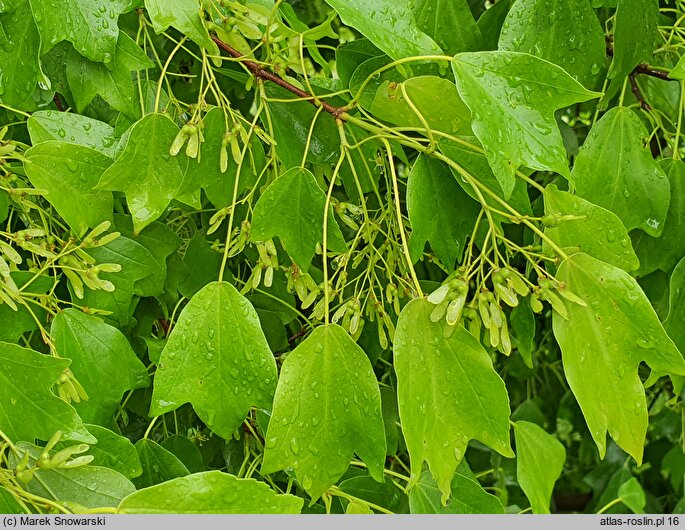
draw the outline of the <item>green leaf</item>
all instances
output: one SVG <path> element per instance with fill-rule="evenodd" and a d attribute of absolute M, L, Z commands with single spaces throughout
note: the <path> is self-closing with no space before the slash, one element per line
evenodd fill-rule
<path fill-rule="evenodd" d="M 657 0 L 618 0 L 614 24 L 613 59 L 608 76 L 612 81 L 602 102 L 608 102 L 621 88 L 625 79 L 641 61 L 649 62 L 656 42 L 659 38 L 658 31 L 659 8 Z"/>
<path fill-rule="evenodd" d="M 407 207 L 412 230 L 409 246 L 411 257 L 415 261 L 422 257 L 425 243 L 429 241 L 432 248 L 450 271 L 457 260 L 461 259 L 467 239 L 471 236 L 474 224 L 480 212 L 480 206 L 468 197 L 459 185 L 446 164 L 422 154 L 414 164 L 410 173 L 407 188 Z"/>
<path fill-rule="evenodd" d="M 73 407 L 53 394 L 50 390 L 71 362 L 67 360 L 41 354 L 33 350 L 21 347 L 17 345 L 0 342 L 0 431 L 13 440 L 49 440 L 56 431 L 63 431 L 63 438 L 86 443 L 95 443 L 95 438 L 89 434 Z"/>
<path fill-rule="evenodd" d="M 482 35 L 469 6 L 467 0 L 416 0 L 412 5 L 412 10 L 416 18 L 417 26 L 440 46 L 446 55 L 454 55 L 461 52 L 476 51 L 482 49 Z"/>
<path fill-rule="evenodd" d="M 382 51 L 395 60 L 413 56 L 430 55 L 442 55 L 442 50 L 431 38 L 422 31 L 406 1 L 402 0 L 325 0 L 328 4 L 336 10 L 345 24 L 356 29 Z"/>
<path fill-rule="evenodd" d="M 153 273 L 136 283 L 136 287 L 143 296 L 157 296 L 163 293 L 167 274 L 167 258 L 181 246 L 181 240 L 177 234 L 165 224 L 155 222 L 149 225 L 138 234 L 134 234 L 132 217 L 116 214 L 115 219 L 116 229 L 123 235 L 138 243 L 148 252 L 151 259 L 154 263 Z"/>
<path fill-rule="evenodd" d="M 326 201 L 326 196 L 319 186 L 314 176 L 309 170 L 301 168 L 293 168 L 280 176 L 268 187 L 255 205 L 250 238 L 257 241 L 264 241 L 278 236 L 291 258 L 303 271 L 307 272 L 318 244 L 323 242 L 323 229 L 322 225 Z M 328 221 L 328 251 L 344 252 L 347 248 L 341 231 L 329 208 Z"/>
<path fill-rule="evenodd" d="M 8 196 L 6 192 L 2 192 L 0 195 L 0 223 L 3 223 L 7 219 L 9 212 L 9 201 Z"/>
<path fill-rule="evenodd" d="M 69 40 L 82 55 L 95 62 L 110 63 L 113 58 L 119 34 L 118 20 L 119 16 L 126 8 L 130 2 L 126 0 L 111 0 L 106 3 L 96 0 L 65 0 L 57 5 L 43 0 L 30 0 L 33 15 L 41 37 L 42 49 L 42 54 L 46 53 L 57 43 L 64 40 Z"/>
<path fill-rule="evenodd" d="M 19 305 L 15 311 L 6 304 L 1 304 L 0 309 L 0 342 L 17 343 L 24 333 L 38 329 L 38 322 L 43 322 L 45 318 L 45 310 L 39 307 L 32 307 L 33 316 L 27 307 Z M 21 271 L 17 270 L 10 273 L 11 278 L 20 289 L 28 282 L 32 280 L 30 291 L 39 294 L 43 294 L 49 291 L 53 287 L 54 283 L 51 278 L 43 276 L 35 279 L 34 273 L 27 271 Z"/>
<path fill-rule="evenodd" d="M 664 323 L 665 330 L 681 352 L 685 351 L 685 326 L 682 325 L 685 320 L 685 258 L 683 258 L 675 268 L 670 278 L 669 301 L 668 315 Z"/>
<path fill-rule="evenodd" d="M 172 453 L 155 442 L 148 439 L 144 438 L 135 443 L 135 448 L 139 456 L 142 469 L 142 475 L 132 480 L 138 490 L 165 482 L 180 477 L 187 476 L 189 472 L 185 465 Z"/>
<path fill-rule="evenodd" d="M 15 9 L 8 14 L 2 15 L 0 22 L 0 74 L 0 102 L 12 106 L 22 108 L 30 108 L 34 106 L 31 96 L 36 88 L 37 82 L 43 78 L 40 65 L 40 38 L 31 11 L 29 0 L 21 0 L 16 2 Z"/>
<path fill-rule="evenodd" d="M 19 503 L 14 496 L 9 490 L 4 487 L 0 486 L 0 513 L 7 514 L 16 514 L 25 513 L 24 509 Z"/>
<path fill-rule="evenodd" d="M 269 103 L 269 108 L 274 138 L 277 144 L 275 149 L 285 169 L 289 169 L 301 166 L 305 155 L 305 149 L 308 145 L 307 160 L 316 164 L 335 163 L 340 155 L 340 137 L 334 119 L 330 114 L 323 112 L 317 114 L 317 110 L 307 101 L 298 101 L 286 102 L 296 98 L 293 94 L 273 84 L 268 84 L 264 87 L 268 97 L 286 101 Z M 314 123 L 310 141 L 308 142 L 313 123 Z"/>
<path fill-rule="evenodd" d="M 445 323 L 433 323 L 429 318 L 434 306 L 424 299 L 412 301 L 403 308 L 398 321 L 394 347 L 400 417 L 411 462 L 412 473 L 418 478 L 424 461 L 428 464 L 442 491 L 442 502 L 446 502 L 451 492 L 450 482 L 459 463 L 463 457 L 470 439 L 477 439 L 508 458 L 513 456 L 509 439 L 509 400 L 504 383 L 493 369 L 491 359 L 477 340 L 458 323 L 449 337 L 445 338 Z"/>
<path fill-rule="evenodd" d="M 110 282 L 116 287 L 113 292 L 85 290 L 82 302 L 85 306 L 113 312 L 106 319 L 121 326 L 128 323 L 137 304 L 138 300 L 134 295 L 142 296 L 146 294 L 141 287 L 140 281 L 154 274 L 156 265 L 154 257 L 140 244 L 124 236 L 121 236 L 104 246 L 89 249 L 88 253 L 99 263 L 120 264 L 121 271 L 114 273 L 100 272 L 99 278 Z M 76 300 L 76 295 L 71 297 Z"/>
<path fill-rule="evenodd" d="M 138 116 L 140 111 L 131 77 L 131 72 L 151 68 L 153 64 L 140 47 L 124 32 L 120 32 L 117 43 L 116 53 L 111 63 L 107 65 L 91 61 L 72 49 L 67 59 L 66 70 L 67 79 L 76 103 L 77 111 L 82 112 L 89 105 L 95 96 L 99 95 L 115 109 L 132 118 Z"/>
<path fill-rule="evenodd" d="M 670 187 L 670 200 L 661 235 L 657 238 L 652 237 L 641 231 L 632 233 L 635 251 L 640 260 L 640 267 L 636 273 L 640 276 L 645 276 L 658 269 L 669 273 L 685 254 L 685 163 L 680 160 L 662 160 L 659 165 L 664 171 L 668 179 Z M 653 189 L 650 185 L 650 194 Z"/>
<path fill-rule="evenodd" d="M 99 152 L 89 148 L 58 141 L 51 140 L 32 147 L 25 154 L 24 169 L 35 188 L 45 190 L 44 196 L 61 216 L 72 228 L 77 236 L 83 236 L 89 228 L 95 228 L 103 221 L 112 220 L 113 199 L 111 192 L 94 190 L 99 178 L 112 163 L 112 160 Z"/>
<path fill-rule="evenodd" d="M 274 401 L 273 413 L 267 430 L 262 475 L 288 468 L 293 469 L 303 489 L 315 500 L 340 478 L 347 469 L 354 452 L 366 463 L 371 477 L 382 482 L 386 447 L 378 384 L 370 363 L 365 353 L 339 325 L 320 325 L 287 356 L 282 368 Z"/>
<path fill-rule="evenodd" d="M 200 15 L 200 6 L 198 0 L 145 0 L 145 5 L 156 33 L 163 33 L 170 25 L 215 56 L 219 55 L 218 47 L 211 39 Z"/>
<path fill-rule="evenodd" d="M 548 185 L 544 191 L 545 213 L 553 218 L 549 221 L 557 223 L 545 228 L 545 234 L 561 248 L 570 248 L 587 254 L 627 271 L 635 270 L 640 264 L 631 245 L 628 233 L 621 221 L 615 214 L 582 198 L 560 190 L 554 185 Z M 557 220 L 564 215 L 571 218 Z"/>
<path fill-rule="evenodd" d="M 244 420 L 251 406 L 270 408 L 277 379 L 276 364 L 261 329 L 256 310 L 231 284 L 214 282 L 206 286 L 195 295 L 181 313 L 163 351 L 155 377 L 150 415 L 157 416 L 173 410 L 189 401 L 200 418 L 219 436 L 229 439 Z"/>
<path fill-rule="evenodd" d="M 137 233 L 161 216 L 165 209 L 176 196 L 183 183 L 185 164 L 181 165 L 178 158 L 169 156 L 169 149 L 179 130 L 170 118 L 162 114 L 153 114 L 145 117 L 133 125 L 125 147 L 115 162 L 101 177 L 97 187 L 106 190 L 123 192 L 126 196 L 129 208 L 133 217 L 134 231 Z"/>
<path fill-rule="evenodd" d="M 70 368 L 90 398 L 73 405 L 86 422 L 109 426 L 124 393 L 129 390 L 148 386 L 149 380 L 145 365 L 138 359 L 125 336 L 116 328 L 104 323 L 101 319 L 74 309 L 67 309 L 56 316 L 53 321 L 51 331 L 56 351 L 63 357 L 71 359 Z"/>
<path fill-rule="evenodd" d="M 33 145 L 51 140 L 55 140 L 94 149 L 106 156 L 113 159 L 116 151 L 116 141 L 114 128 L 107 124 L 98 120 L 77 114 L 54 111 L 38 111 L 33 113 L 26 123 Z"/>
<path fill-rule="evenodd" d="M 564 282 L 569 290 L 587 303 L 585 307 L 575 303 L 565 302 L 568 320 L 554 312 L 553 330 L 562 352 L 562 358 L 566 377 L 585 417 L 591 434 L 603 459 L 606 449 L 606 435 L 607 431 L 617 444 L 641 464 L 648 419 L 645 392 L 637 370 L 642 360 L 656 372 L 685 375 L 685 362 L 677 348 L 666 334 L 655 312 L 634 278 L 624 271 L 580 252 L 563 262 L 558 269 L 557 279 Z"/>
<path fill-rule="evenodd" d="M 190 241 L 185 251 L 183 262 L 187 268 L 189 273 L 179 285 L 179 290 L 181 294 L 187 298 L 191 298 L 202 288 L 217 279 L 221 268 L 222 258 L 221 254 L 214 250 L 201 232 L 198 232 Z"/>
<path fill-rule="evenodd" d="M 104 467 L 112 469 L 120 473 L 129 479 L 139 476 L 142 472 L 141 464 L 138 455 L 134 446 L 129 439 L 99 425 L 86 424 L 88 431 L 97 438 L 97 443 L 90 446 L 88 450 L 80 455 L 89 455 L 94 457 L 92 464 L 94 466 Z M 68 444 L 61 443 L 56 446 L 56 449 L 62 449 L 68 446 Z"/>
<path fill-rule="evenodd" d="M 220 155 L 223 139 L 227 131 L 224 112 L 219 108 L 213 108 L 203 118 L 204 127 L 203 134 L 205 139 L 200 148 L 200 152 L 197 159 L 189 160 L 183 186 L 183 193 L 191 193 L 203 188 L 211 202 L 218 208 L 229 206 L 232 202 L 233 190 L 238 168 L 236 163 L 230 158 L 226 173 L 222 172 L 220 166 Z M 261 142 L 252 140 L 251 151 L 246 152 L 246 157 L 241 167 L 238 189 L 239 196 L 245 191 L 251 189 L 255 184 L 266 162 Z"/>
<path fill-rule="evenodd" d="M 303 504 L 303 499 L 287 494 L 277 494 L 264 483 L 251 479 L 240 478 L 218 471 L 209 471 L 171 480 L 162 484 L 138 491 L 125 498 L 118 507 L 118 513 L 136 513 L 159 514 L 168 513 L 191 514 L 299 514 Z"/>
<path fill-rule="evenodd" d="M 447 505 L 443 506 L 441 499 L 442 495 L 439 487 L 429 470 L 424 470 L 421 474 L 420 478 L 410 491 L 409 498 L 410 510 L 412 514 L 504 514 L 504 508 L 500 500 L 495 496 L 486 492 L 463 462 L 450 481 L 451 495 Z"/>
<path fill-rule="evenodd" d="M 35 495 L 62 503 L 66 501 L 80 505 L 86 508 L 116 507 L 122 499 L 135 491 L 134 485 L 123 475 L 109 468 L 88 465 L 74 468 L 35 469 L 34 478 L 25 486 L 26 490 Z M 29 461 L 31 467 L 35 467 L 36 461 L 44 449 L 25 442 L 21 442 L 15 445 L 22 451 L 28 451 L 30 456 Z M 13 454 L 12 458 L 16 466 L 17 456 Z"/>
<path fill-rule="evenodd" d="M 562 471 L 566 457 L 566 452 L 563 445 L 556 438 L 534 423 L 523 421 L 517 421 L 514 425 L 517 459 L 517 478 L 522 489 L 530 501 L 533 513 L 550 513 L 549 509 L 553 488 Z"/>
<path fill-rule="evenodd" d="M 425 130 L 425 126 L 420 117 L 411 108 L 402 91 L 403 86 L 409 100 L 432 130 L 452 135 L 472 135 L 470 124 L 471 120 L 471 113 L 460 97 L 455 85 L 451 81 L 435 76 L 420 76 L 411 78 L 401 83 L 384 82 L 377 91 L 371 107 L 372 113 L 378 118 L 403 127 L 417 127 Z"/>
<path fill-rule="evenodd" d="M 560 133 L 554 117 L 554 110 L 595 98 L 600 94 L 587 90 L 561 68 L 544 60 L 525 53 L 497 51 L 459 54 L 452 61 L 457 87 L 462 98 L 473 114 L 473 131 L 482 143 L 491 166 L 507 198 L 511 195 L 515 182 L 515 172 L 521 165 L 536 170 L 550 170 L 569 177 L 568 162 Z"/>
<path fill-rule="evenodd" d="M 678 63 L 674 66 L 669 74 L 670 79 L 685 80 L 685 55 L 678 60 Z"/>
<path fill-rule="evenodd" d="M 662 233 L 670 201 L 669 183 L 662 169 L 653 158 L 649 149 L 642 141 L 650 135 L 636 114 L 630 108 L 613 108 L 606 113 L 593 127 L 578 155 L 570 178 L 578 195 L 615 213 L 629 231 L 637 227 L 651 236 L 658 236 Z"/>
<path fill-rule="evenodd" d="M 185 465 L 189 472 L 193 473 L 205 471 L 206 467 L 203 461 L 202 456 L 198 447 L 194 442 L 187 437 L 179 435 L 174 435 L 165 439 L 161 444 L 163 448 L 172 453 Z"/>
<path fill-rule="evenodd" d="M 621 500 L 633 513 L 640 514 L 645 513 L 646 498 L 645 493 L 637 478 L 633 477 L 625 482 L 619 487 L 618 494 Z"/>
<path fill-rule="evenodd" d="M 528 301 L 522 301 L 519 305 L 513 308 L 509 316 L 509 320 L 512 336 L 515 340 L 515 344 L 517 349 L 525 363 L 529 368 L 533 368 L 533 353 L 536 347 L 535 343 L 536 327 L 536 323 L 535 316 Z"/>
<path fill-rule="evenodd" d="M 408 497 L 390 480 L 380 483 L 367 475 L 363 475 L 344 480 L 339 484 L 338 488 L 345 493 L 362 500 L 382 507 L 394 513 L 408 513 Z"/>
<path fill-rule="evenodd" d="M 558 65 L 584 85 L 590 88 L 594 86 L 606 60 L 606 49 L 604 32 L 588 0 L 517 0 L 513 5 L 504 22 L 499 39 L 499 50 L 529 53 Z"/>

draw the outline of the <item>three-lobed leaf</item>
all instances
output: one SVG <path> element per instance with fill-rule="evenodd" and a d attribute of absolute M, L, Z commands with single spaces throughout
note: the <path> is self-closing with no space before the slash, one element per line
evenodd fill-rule
<path fill-rule="evenodd" d="M 42 354 L 15 344 L 0 342 L 0 430 L 12 440 L 48 440 L 58 431 L 62 431 L 64 439 L 87 443 L 94 443 L 95 439 L 86 429 L 74 408 L 52 393 L 51 388 L 69 365 L 71 361 Z"/>
<path fill-rule="evenodd" d="M 648 421 L 647 405 L 644 388 L 637 371 L 639 363 L 643 361 L 656 372 L 685 376 L 685 362 L 681 354 L 666 333 L 649 301 L 633 277 L 621 269 L 582 253 L 576 253 L 562 263 L 557 271 L 557 279 L 565 283 L 567 289 L 582 299 L 587 305 L 567 302 L 568 320 L 553 312 L 553 330 L 562 352 L 562 359 L 567 380 L 579 404 L 601 457 L 605 454 L 607 432 L 621 448 L 641 464 Z"/>
<path fill-rule="evenodd" d="M 629 231 L 638 228 L 651 236 L 657 237 L 662 233 L 670 201 L 670 186 L 663 170 L 653 158 L 649 149 L 643 142 L 648 133 L 638 116 L 629 108 L 617 107 L 608 111 L 592 128 L 577 157 L 570 179 L 578 195 L 616 214 Z"/>
<path fill-rule="evenodd" d="M 499 51 L 458 54 L 451 62 L 460 96 L 471 110 L 473 117 L 473 131 L 482 143 L 493 171 L 503 189 L 506 199 L 510 196 L 515 184 L 515 172 L 521 166 L 539 170 L 551 170 L 566 177 L 570 174 L 566 153 L 554 115 L 557 109 L 596 98 L 599 94 L 587 90 L 560 67 L 549 62 L 526 53 Z"/>
<path fill-rule="evenodd" d="M 319 186 L 314 176 L 309 170 L 302 168 L 294 168 L 281 175 L 268 187 L 255 205 L 251 230 L 251 239 L 258 241 L 264 241 L 278 236 L 287 252 L 293 260 L 303 271 L 307 271 L 317 247 L 323 240 L 323 222 L 327 196 Z M 327 245 L 329 251 L 342 252 L 347 248 L 341 231 L 329 208 L 328 217 L 328 232 Z"/>
<path fill-rule="evenodd" d="M 284 362 L 275 395 L 273 411 L 266 434 L 264 460 L 261 473 L 266 474 L 287 468 L 292 468 L 304 490 L 315 500 L 340 478 L 347 469 L 354 452 L 364 461 L 372 477 L 379 481 L 383 480 L 383 467 L 386 447 L 379 388 L 371 365 L 367 356 L 342 327 L 332 324 L 319 326 L 296 348 L 290 353 Z"/>
<path fill-rule="evenodd" d="M 430 317 L 434 306 L 424 299 L 415 299 L 405 306 L 400 314 L 395 335 L 394 351 L 400 416 L 404 434 L 411 461 L 412 474 L 418 479 L 424 462 L 427 463 L 441 490 L 443 504 L 451 493 L 450 483 L 458 465 L 462 460 L 470 440 L 475 439 L 487 445 L 504 456 L 513 457 L 509 437 L 509 400 L 504 382 L 493 368 L 492 361 L 478 340 L 458 323 L 449 337 L 445 337 L 445 322 L 431 322 Z"/>
<path fill-rule="evenodd" d="M 197 292 L 182 311 L 162 353 L 155 377 L 150 414 L 157 416 L 176 409 L 189 401 L 200 418 L 213 432 L 226 439 L 231 439 L 236 428 L 240 426 L 252 406 L 269 409 L 271 405 L 276 385 L 276 364 L 265 338 L 256 312 L 251 304 L 231 285 L 225 282 L 212 282 Z"/>
<path fill-rule="evenodd" d="M 138 232 L 160 217 L 182 186 L 184 178 L 185 166 L 177 157 L 170 157 L 169 149 L 179 129 L 168 116 L 161 114 L 150 114 L 134 124 L 131 130 L 125 147 L 115 162 L 102 175 L 97 185 L 98 189 L 123 192 L 126 196 L 129 208 L 133 217 L 134 232 Z"/>

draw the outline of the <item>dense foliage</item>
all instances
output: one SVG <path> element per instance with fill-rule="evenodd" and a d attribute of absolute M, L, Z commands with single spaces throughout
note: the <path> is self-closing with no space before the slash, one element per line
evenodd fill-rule
<path fill-rule="evenodd" d="M 240 0 L 64 0 L 0 0 L 0 512 L 439 513 L 684 512 L 685 416 L 681 394 L 685 381 L 685 170 L 682 136 L 685 94 L 685 2 L 681 0 Z"/>

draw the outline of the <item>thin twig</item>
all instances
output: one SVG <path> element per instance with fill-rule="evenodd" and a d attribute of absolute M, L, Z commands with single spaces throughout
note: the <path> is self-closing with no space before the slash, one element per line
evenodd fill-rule
<path fill-rule="evenodd" d="M 336 107 L 324 101 L 319 99 L 314 95 L 308 93 L 288 82 L 274 73 L 270 72 L 254 61 L 247 59 L 238 51 L 212 34 L 213 41 L 223 50 L 236 59 L 241 59 L 241 62 L 256 78 L 266 80 L 278 85 L 288 91 L 309 102 L 316 107 L 320 107 L 326 112 L 330 114 L 336 119 L 344 120 L 345 109 L 341 107 Z"/>
<path fill-rule="evenodd" d="M 651 107 L 644 98 L 642 93 L 636 81 L 635 77 L 635 73 L 629 74 L 629 79 L 632 91 L 639 103 L 641 108 L 646 111 L 650 111 Z"/>

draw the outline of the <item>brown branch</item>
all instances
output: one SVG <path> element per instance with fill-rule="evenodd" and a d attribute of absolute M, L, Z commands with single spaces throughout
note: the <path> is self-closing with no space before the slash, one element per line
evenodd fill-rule
<path fill-rule="evenodd" d="M 631 86 L 632 91 L 639 103 L 641 108 L 646 111 L 650 111 L 651 107 L 644 98 L 642 93 L 637 83 L 635 78 L 636 74 L 634 73 L 629 75 L 629 79 Z"/>
<path fill-rule="evenodd" d="M 59 112 L 64 111 L 64 109 L 61 101 L 58 94 L 56 93 L 55 93 L 53 98 L 53 102 L 54 102 L 56 107 Z"/>
<path fill-rule="evenodd" d="M 304 91 L 288 82 L 277 75 L 265 69 L 257 63 L 245 58 L 240 52 L 221 40 L 217 36 L 213 35 L 211 37 L 216 44 L 223 50 L 236 59 L 241 59 L 241 63 L 250 71 L 255 78 L 270 81 L 299 97 L 306 100 L 316 107 L 320 107 L 326 112 L 332 115 L 335 119 L 344 120 L 345 109 L 341 107 L 336 107 L 324 101 L 319 99 L 315 96 Z"/>

